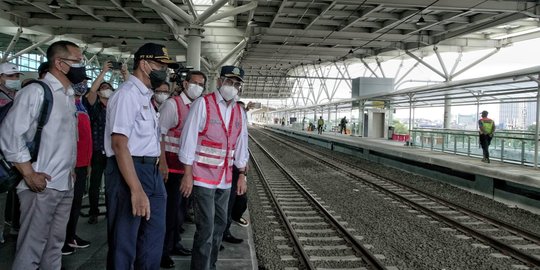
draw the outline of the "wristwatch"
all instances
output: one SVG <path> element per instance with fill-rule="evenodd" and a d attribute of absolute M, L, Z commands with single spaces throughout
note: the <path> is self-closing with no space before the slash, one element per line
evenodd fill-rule
<path fill-rule="evenodd" d="M 243 174 L 243 175 L 247 176 L 247 172 L 245 171 L 239 171 L 239 174 Z"/>

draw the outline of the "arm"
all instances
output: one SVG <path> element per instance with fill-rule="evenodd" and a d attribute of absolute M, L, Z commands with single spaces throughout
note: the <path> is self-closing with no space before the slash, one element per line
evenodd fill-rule
<path fill-rule="evenodd" d="M 247 182 L 245 173 L 247 170 L 247 164 L 249 159 L 248 142 L 247 119 L 245 113 L 242 113 L 242 127 L 240 135 L 237 139 L 237 148 L 235 152 L 234 161 L 234 165 L 238 168 L 240 172 L 244 172 L 244 174 L 240 174 L 239 177 L 237 187 L 237 195 L 243 195 L 247 190 Z"/>
<path fill-rule="evenodd" d="M 206 106 L 204 102 L 204 98 L 200 98 L 193 102 L 189 113 L 183 124 L 184 125 L 180 141 L 180 146 L 179 159 L 184 165 L 184 175 L 181 181 L 180 191 L 184 197 L 189 197 L 192 191 L 193 185 L 192 165 L 195 159 L 195 154 L 197 145 L 198 133 L 202 131 L 206 123 Z"/>
<path fill-rule="evenodd" d="M 136 172 L 131 154 L 128 148 L 128 137 L 122 134 L 113 133 L 111 136 L 111 147 L 115 154 L 117 163 L 120 171 L 131 192 L 132 212 L 133 216 L 138 216 L 145 217 L 148 221 L 150 218 L 150 204 L 148 198 L 141 185 Z"/>
<path fill-rule="evenodd" d="M 94 81 L 90 89 L 90 90 L 86 96 L 89 105 L 94 105 L 98 99 L 97 92 L 99 89 L 100 84 L 103 82 L 105 74 L 112 68 L 112 64 L 108 61 L 104 63 L 102 70 L 98 76 Z"/>
<path fill-rule="evenodd" d="M 175 127 L 178 123 L 178 119 L 176 103 L 173 99 L 167 99 L 161 107 L 159 113 L 159 128 L 161 136 L 160 146 L 161 150 L 159 166 L 159 169 L 163 177 L 166 183 L 168 179 L 168 166 L 165 153 L 165 137 L 167 133 L 171 128 Z"/>

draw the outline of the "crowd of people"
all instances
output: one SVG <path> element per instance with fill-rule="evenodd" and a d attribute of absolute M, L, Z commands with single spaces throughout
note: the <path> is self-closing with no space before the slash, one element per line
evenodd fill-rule
<path fill-rule="evenodd" d="M 47 49 L 47 61 L 39 69 L 41 84 L 31 81 L 21 88 L 19 68 L 11 63 L 0 64 L 0 107 L 10 106 L 5 116 L 0 119 L 0 148 L 2 156 L 20 172 L 20 182 L 7 193 L 0 193 L 0 243 L 3 243 L 4 208 L 10 208 L 10 226 L 18 231 L 13 269 L 61 269 L 62 257 L 92 244 L 76 234 L 84 194 L 88 192 L 89 210 L 88 224 L 100 223 L 100 191 L 104 177 L 108 250 L 107 269 L 146 269 L 171 268 L 175 266 L 171 256 L 191 256 L 191 269 L 215 269 L 222 241 L 239 244 L 244 240 L 234 237 L 229 229 L 233 221 L 246 227 L 250 223 L 242 217 L 247 205 L 248 144 L 246 106 L 238 100 L 243 88 L 244 70 L 235 66 L 222 66 L 217 81 L 217 89 L 206 89 L 207 77 L 202 71 L 190 70 L 182 82 L 168 82 L 169 72 L 178 68 L 163 45 L 151 43 L 144 44 L 135 52 L 132 74 L 125 64 L 121 70 L 123 81 L 116 90 L 104 77 L 114 68 L 111 62 L 105 62 L 101 71 L 89 88 L 84 57 L 80 47 L 70 41 L 56 41 Z M 181 242 L 182 227 L 191 206 L 196 230 L 192 249 Z M 36 152 L 27 144 L 38 140 Z"/>

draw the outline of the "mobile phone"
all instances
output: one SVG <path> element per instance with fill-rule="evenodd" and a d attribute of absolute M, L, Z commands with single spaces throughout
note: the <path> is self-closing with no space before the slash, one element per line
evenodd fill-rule
<path fill-rule="evenodd" d="M 111 61 L 110 62 L 112 66 L 112 69 L 114 69 L 118 70 L 122 68 L 122 64 L 121 62 Z"/>

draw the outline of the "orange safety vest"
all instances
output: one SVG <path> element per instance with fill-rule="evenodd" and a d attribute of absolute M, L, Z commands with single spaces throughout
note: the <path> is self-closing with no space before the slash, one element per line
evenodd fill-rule
<path fill-rule="evenodd" d="M 204 101 L 206 105 L 206 123 L 203 131 L 199 133 L 195 157 L 193 164 L 193 178 L 195 183 L 199 182 L 216 187 L 219 185 L 224 174 L 227 184 L 232 182 L 232 168 L 237 139 L 240 135 L 242 128 L 242 112 L 239 104 L 235 104 L 232 110 L 231 118 L 227 129 L 221 115 L 216 99 L 216 92 L 204 96 Z"/>
<path fill-rule="evenodd" d="M 183 164 L 179 160 L 178 154 L 180 149 L 180 139 L 183 126 L 185 120 L 189 112 L 189 105 L 184 103 L 184 102 L 180 96 L 176 96 L 172 98 L 175 102 L 177 107 L 178 123 L 175 127 L 171 128 L 167 133 L 164 139 L 165 147 L 165 154 L 167 162 L 168 167 L 168 171 L 171 173 L 184 174 Z"/>

